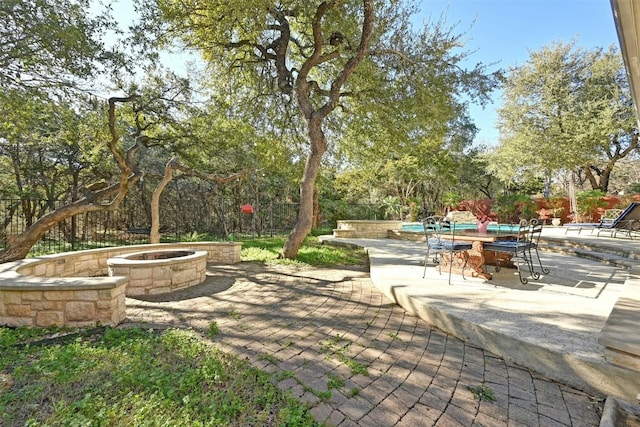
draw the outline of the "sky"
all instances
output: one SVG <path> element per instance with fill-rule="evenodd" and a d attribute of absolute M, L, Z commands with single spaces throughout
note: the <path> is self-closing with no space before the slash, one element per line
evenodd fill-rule
<path fill-rule="evenodd" d="M 570 42 L 575 41 L 577 46 L 586 49 L 597 47 L 607 48 L 612 45 L 620 49 L 611 8 L 610 0 L 422 0 L 421 4 L 422 10 L 421 17 L 436 20 L 443 14 L 448 25 L 455 25 L 454 34 L 466 33 L 467 49 L 475 52 L 469 58 L 472 63 L 497 64 L 489 68 L 490 72 L 499 68 L 507 69 L 513 66 L 522 66 L 528 59 L 531 51 L 537 51 L 555 41 Z M 475 140 L 476 144 L 496 145 L 499 135 L 496 125 L 497 115 L 496 111 L 501 105 L 501 91 L 491 96 L 494 101 L 483 109 L 479 106 L 471 106 L 470 115 L 480 130 Z"/>

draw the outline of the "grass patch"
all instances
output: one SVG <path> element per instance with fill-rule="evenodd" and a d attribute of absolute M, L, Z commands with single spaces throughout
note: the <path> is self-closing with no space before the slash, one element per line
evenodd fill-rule
<path fill-rule="evenodd" d="M 236 320 L 240 320 L 242 316 L 241 315 L 240 313 L 233 309 L 229 311 L 228 314 L 230 317 Z"/>
<path fill-rule="evenodd" d="M 308 266 L 333 266 L 356 265 L 366 265 L 367 261 L 367 257 L 365 251 L 361 249 L 341 247 L 336 247 L 320 244 L 315 236 L 308 236 L 305 240 L 298 253 L 296 260 L 282 259 L 278 259 L 279 254 L 281 253 L 285 242 L 286 237 L 267 237 L 256 239 L 241 240 L 243 242 L 241 256 L 243 261 L 256 261 L 263 262 L 267 264 L 278 264 Z"/>
<path fill-rule="evenodd" d="M 332 357 L 336 359 L 340 362 L 349 367 L 352 374 L 360 374 L 365 376 L 369 376 L 367 365 L 359 362 L 347 354 L 349 352 L 352 342 L 342 337 L 339 334 L 334 337 L 329 339 L 325 342 L 320 343 L 321 352 L 328 358 Z"/>
<path fill-rule="evenodd" d="M 493 391 L 490 387 L 483 385 L 477 386 L 467 386 L 467 388 L 473 395 L 475 400 L 495 402 L 496 398 Z"/>
<path fill-rule="evenodd" d="M 326 402 L 330 400 L 332 395 L 332 394 L 331 390 L 323 391 L 315 389 L 309 386 L 304 386 L 303 389 L 307 392 L 311 393 L 320 399 L 321 401 Z"/>
<path fill-rule="evenodd" d="M 208 336 L 213 338 L 214 337 L 218 335 L 220 333 L 219 328 L 216 321 L 215 320 L 210 323 L 210 324 L 207 332 Z"/>
<path fill-rule="evenodd" d="M 271 375 L 250 366 L 248 362 L 219 351 L 191 331 L 169 330 L 159 333 L 149 330 L 135 329 L 121 330 L 107 327 L 102 334 L 83 337 L 61 344 L 18 346 L 38 335 L 47 336 L 49 332 L 36 330 L 0 328 L 0 425 L 38 425 L 57 426 L 86 425 L 123 426 L 127 425 L 150 426 L 218 425 L 233 426 L 317 426 L 308 409 L 275 386 Z"/>
<path fill-rule="evenodd" d="M 76 331 L 76 329 L 68 327 L 63 327 L 51 326 L 46 328 L 29 328 L 25 327 L 17 328 L 12 328 L 0 327 L 0 350 L 9 347 L 21 344 L 26 344 L 30 342 L 39 340 L 46 337 L 47 338 L 62 336 Z"/>
<path fill-rule="evenodd" d="M 327 387 L 330 391 L 332 389 L 341 390 L 345 385 L 345 380 L 341 377 L 335 375 L 329 374 L 328 377 Z"/>
<path fill-rule="evenodd" d="M 263 353 L 258 356 L 258 360 L 267 362 L 274 365 L 277 365 L 280 361 L 277 357 L 271 354 L 267 353 Z"/>

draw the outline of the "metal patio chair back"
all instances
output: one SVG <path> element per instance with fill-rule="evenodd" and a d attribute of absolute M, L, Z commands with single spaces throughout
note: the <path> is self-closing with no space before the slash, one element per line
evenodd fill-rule
<path fill-rule="evenodd" d="M 533 255 L 535 255 L 542 273 L 548 274 L 549 270 L 542 266 L 538 251 L 538 247 L 542 228 L 542 224 L 537 220 L 534 219 L 529 222 L 522 220 L 519 225 L 518 235 L 515 240 L 490 242 L 484 245 L 484 250 L 488 251 L 492 251 L 496 254 L 509 254 L 515 262 L 520 282 L 524 284 L 528 283 L 527 277 L 523 273 L 523 267 L 526 266 L 532 278 L 536 280 L 540 278 L 540 274 L 534 267 Z M 500 258 L 496 256 L 496 272 L 500 272 Z"/>
<path fill-rule="evenodd" d="M 472 248 L 471 242 L 455 241 L 455 222 L 451 222 L 439 221 L 432 217 L 428 217 L 423 222 L 425 233 L 427 248 L 424 261 L 424 265 L 423 278 L 425 278 L 430 255 L 434 255 L 433 262 L 438 265 L 439 274 L 441 274 L 442 258 L 442 254 L 447 253 L 449 257 L 449 268 L 448 283 L 451 284 L 452 269 L 456 254 L 464 252 Z M 466 267 L 467 257 L 462 254 L 463 264 L 461 269 L 464 280 L 464 268 Z M 446 238 L 442 237 L 446 234 Z"/>

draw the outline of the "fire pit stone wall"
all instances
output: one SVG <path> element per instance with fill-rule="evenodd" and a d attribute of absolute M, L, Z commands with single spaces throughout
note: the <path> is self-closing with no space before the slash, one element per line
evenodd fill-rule
<path fill-rule="evenodd" d="M 128 297 L 135 296 L 162 294 L 184 289 L 198 284 L 204 281 L 206 274 L 207 251 L 169 250 L 157 250 L 126 254 L 116 257 L 107 260 L 109 276 L 125 276 L 129 278 L 126 294 Z"/>
<path fill-rule="evenodd" d="M 13 326 L 45 327 L 53 325 L 64 326 L 90 326 L 98 323 L 106 325 L 116 325 L 124 321 L 126 315 L 125 294 L 131 278 L 124 276 L 108 276 L 107 259 L 127 253 L 164 249 L 206 251 L 206 262 L 218 264 L 232 264 L 240 262 L 241 242 L 187 242 L 170 244 L 138 245 L 71 252 L 26 259 L 18 261 L 0 264 L 0 325 Z"/>

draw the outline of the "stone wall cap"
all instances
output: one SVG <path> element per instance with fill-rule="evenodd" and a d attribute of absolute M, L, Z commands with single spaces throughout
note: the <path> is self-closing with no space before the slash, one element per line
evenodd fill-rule
<path fill-rule="evenodd" d="M 133 257 L 149 254 L 160 253 L 164 253 L 174 251 L 180 251 L 187 252 L 188 248 L 187 247 L 178 249 L 167 248 L 134 252 L 127 252 L 107 259 L 107 265 L 112 266 L 116 265 L 125 267 L 128 266 L 136 266 L 147 265 L 151 266 L 168 265 L 187 262 L 204 258 L 209 254 L 205 251 L 190 251 L 191 253 L 176 257 L 153 259 L 133 259 Z"/>
<path fill-rule="evenodd" d="M 129 279 L 125 276 L 80 277 L 48 277 L 24 276 L 14 272 L 8 272 L 0 275 L 0 290 L 28 291 L 77 290 L 111 289 L 127 283 Z"/>

